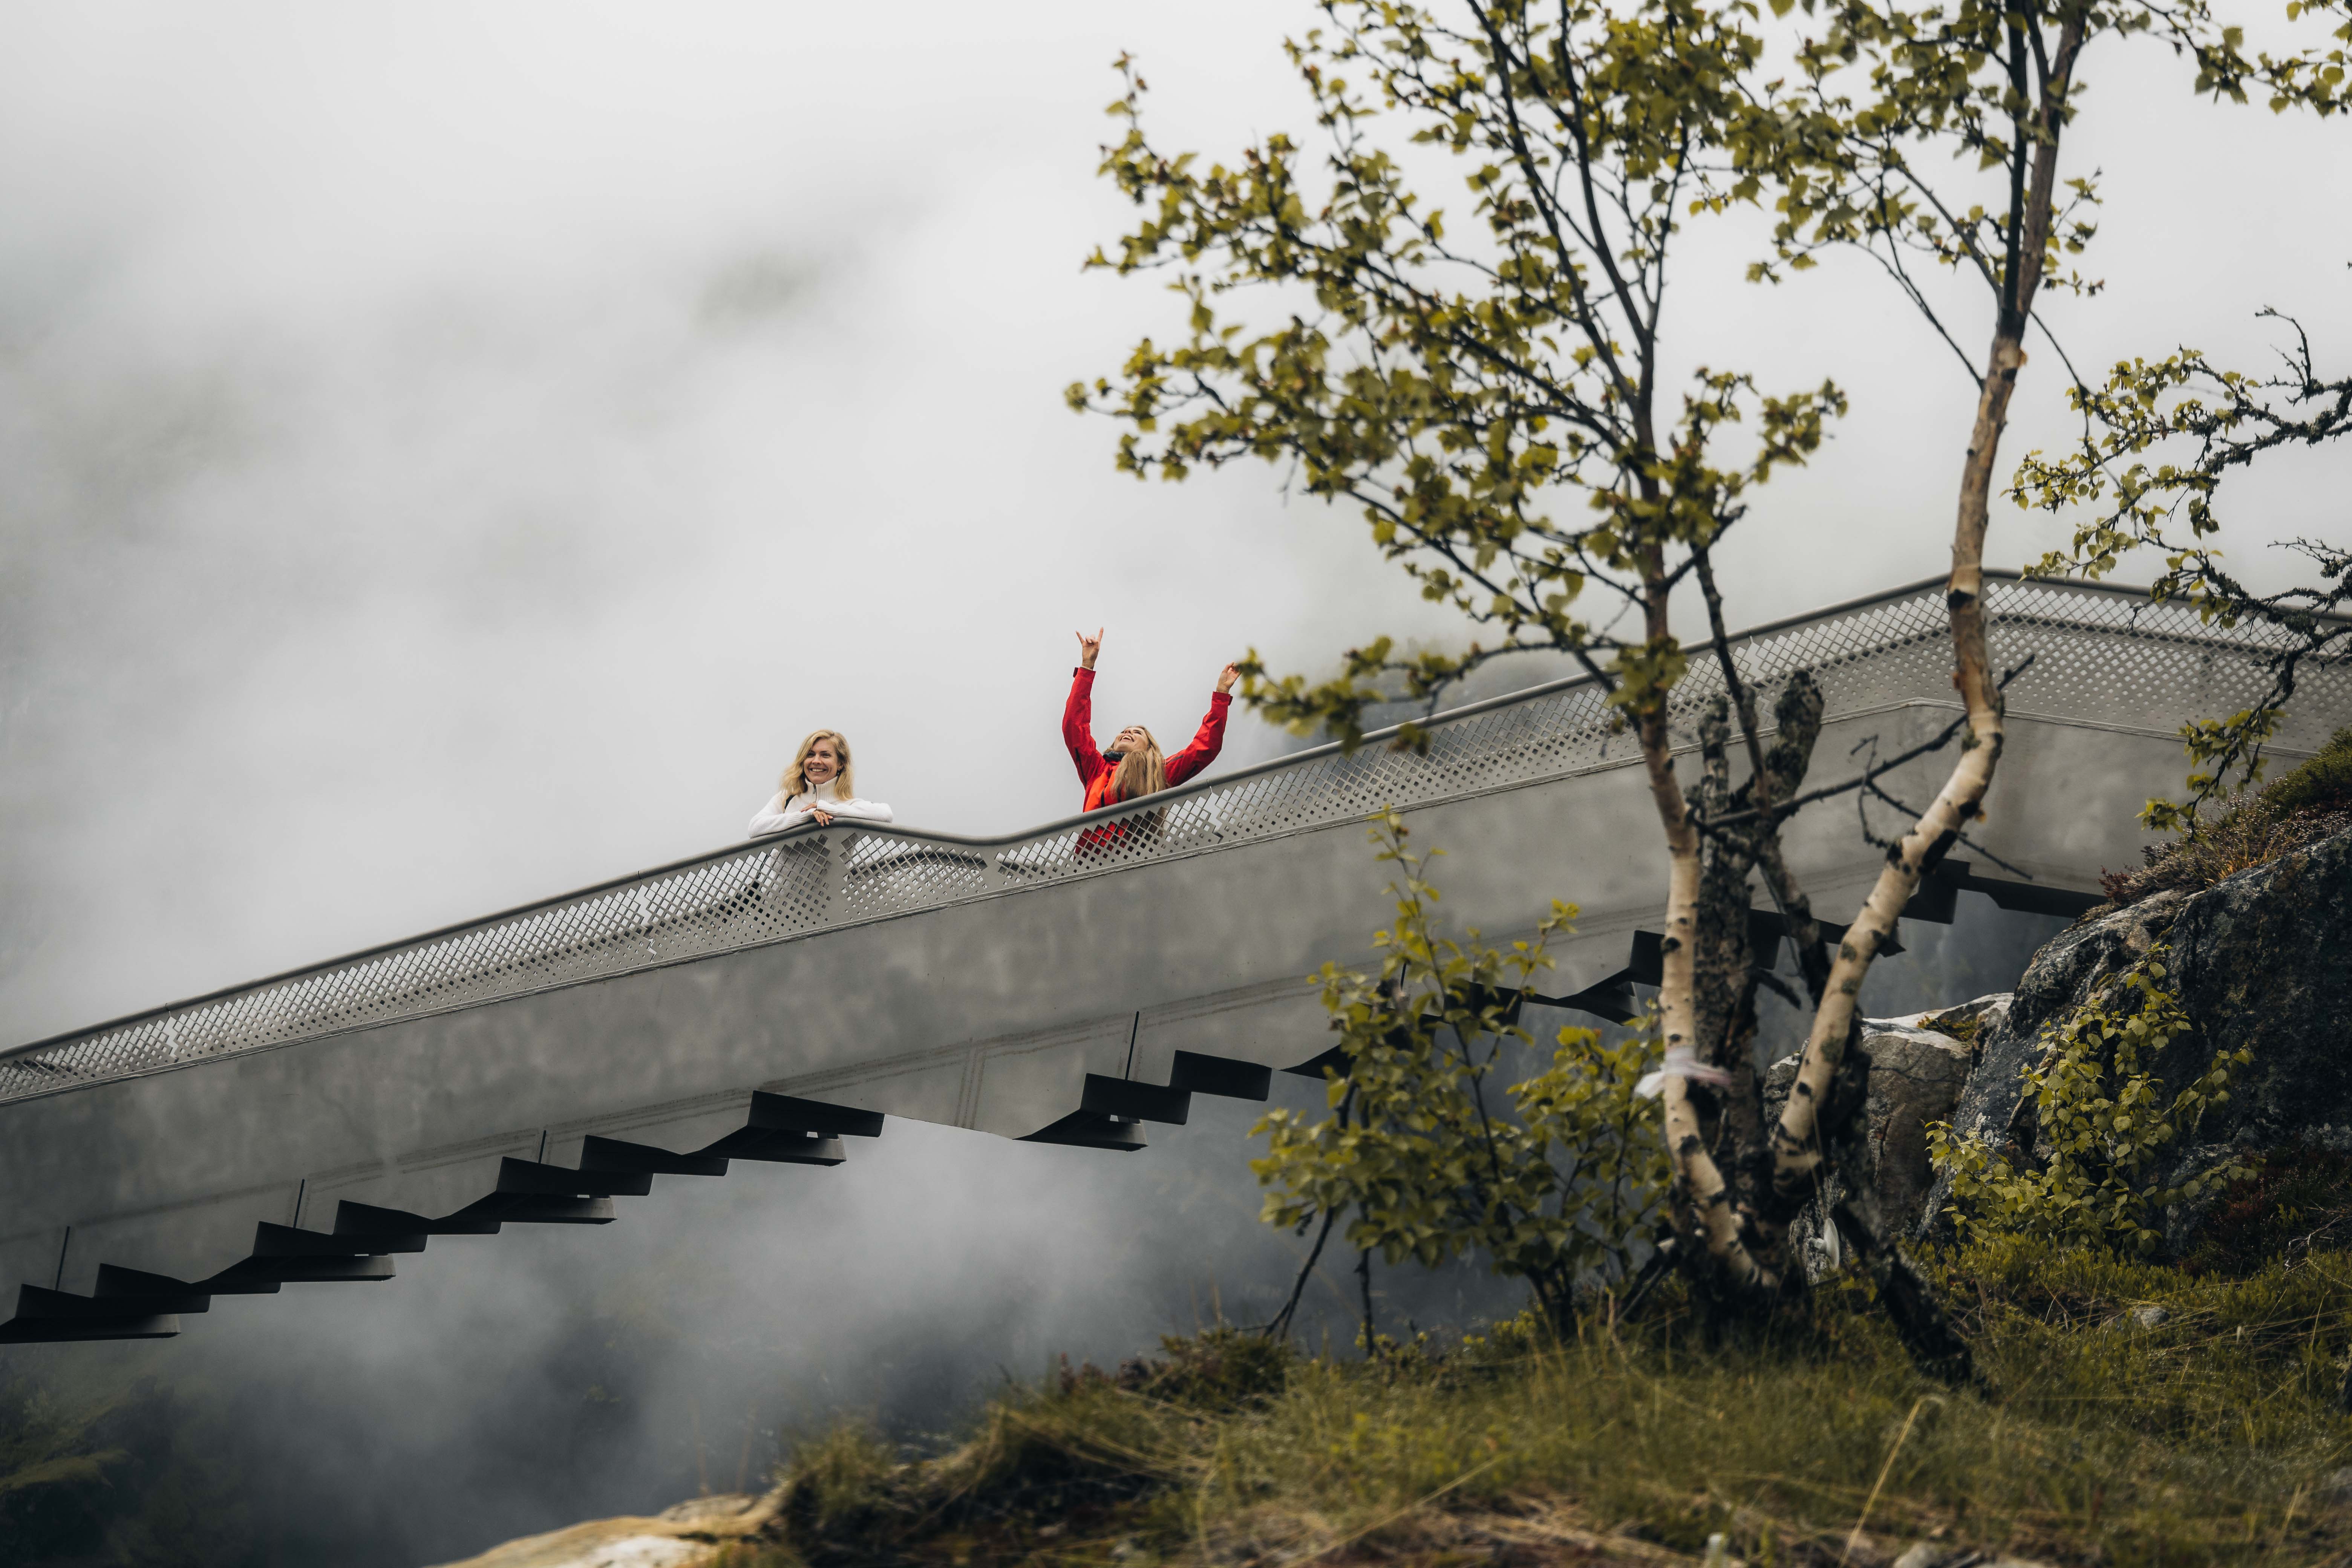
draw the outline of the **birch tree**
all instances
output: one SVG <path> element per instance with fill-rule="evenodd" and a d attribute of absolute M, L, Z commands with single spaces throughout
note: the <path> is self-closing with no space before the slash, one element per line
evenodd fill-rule
<path fill-rule="evenodd" d="M 1285 46 L 1313 101 L 1319 150 L 1273 134 L 1225 164 L 1160 151 L 1142 130 L 1143 80 L 1129 59 L 1103 168 L 1143 216 L 1094 266 L 1165 275 L 1187 313 L 1178 342 L 1143 341 L 1117 373 L 1069 389 L 1069 402 L 1120 419 L 1119 467 L 1171 479 L 1249 458 L 1282 466 L 1296 489 L 1360 510 L 1379 550 L 1472 626 L 1462 651 L 1403 653 L 1386 637 L 1349 651 L 1328 682 L 1245 666 L 1244 698 L 1270 718 L 1356 740 L 1374 705 L 1435 698 L 1483 663 L 1535 649 L 1568 655 L 1599 681 L 1637 742 L 1668 858 L 1659 1024 L 1664 1041 L 1664 1128 L 1674 1173 L 1675 1257 L 1717 1310 L 1753 1314 L 1803 1289 L 1787 1229 L 1851 1134 L 1868 1067 L 1854 1049 L 1859 987 L 1915 889 L 1980 811 L 2001 754 L 2000 695 L 1984 635 L 1982 544 L 2000 441 L 2042 289 L 2091 287 L 2057 265 L 2090 241 L 2094 186 L 2058 180 L 2059 145 L 2076 110 L 2078 60 L 2095 36 L 2156 31 L 2199 56 L 2201 90 L 2238 96 L 2256 88 L 2325 110 L 2340 100 L 2342 50 L 2253 57 L 2195 5 L 1902 10 L 1858 3 L 1766 18 L 1747 0 L 1578 0 L 1550 7 L 1474 0 L 1440 9 L 1328 0 L 1321 27 Z M 1813 458 L 1846 396 L 1833 383 L 1776 389 L 1746 366 L 1666 376 L 1669 289 L 1687 224 L 1726 222 L 1743 205 L 1774 214 L 1754 276 L 1777 281 L 1841 246 L 1872 256 L 1968 366 L 1980 394 L 1962 466 L 1948 601 L 1962 721 L 1950 778 L 1906 834 L 1834 952 L 1780 852 L 1780 828 L 1803 803 L 1821 699 L 1802 679 L 1780 693 L 1772 745 L 1731 660 L 1713 553 L 1778 468 Z M 1752 877 L 1790 920 L 1813 1016 L 1794 1092 L 1768 1126 L 1752 1066 L 1755 975 L 1745 934 Z M 1854 1160 L 1838 1223 L 1877 1270 L 1898 1324 L 1923 1358 L 1957 1370 L 1966 1358 L 1904 1258 Z M 1675 770 L 1667 702 L 1693 655 L 1671 631 L 1677 594 L 1701 601 L 1729 697 L 1704 718 L 1700 774 L 1687 790 Z M 1927 262 L 1970 270 L 1993 301 L 1990 350 L 1971 360 L 1917 280 Z M 1426 204 L 1378 131 L 1464 164 L 1467 221 Z M 1766 29 L 1777 27 L 1795 71 L 1766 70 Z M 1997 181 L 1993 203 L 1960 199 L 1977 177 Z"/>
<path fill-rule="evenodd" d="M 1804 8 L 1822 25 L 1806 29 L 1797 48 L 1803 85 L 1795 94 L 1812 141 L 1786 169 L 1773 252 L 1751 275 L 1773 279 L 1832 248 L 1854 249 L 1874 260 L 1975 384 L 1979 395 L 1962 460 L 1947 595 L 1958 689 L 1967 708 L 1967 731 L 1958 761 L 1937 796 L 1897 846 L 1837 952 L 1775 1143 L 1775 1207 L 1786 1208 L 1822 1158 L 1817 1110 L 1858 1030 L 1854 1009 L 1862 980 L 1918 884 L 1981 811 L 2001 756 L 2002 708 L 1986 638 L 1982 556 L 2001 443 L 2032 331 L 2065 357 L 2042 312 L 2045 290 L 2086 296 L 2101 286 L 2070 265 L 2090 247 L 2099 197 L 2095 171 L 2059 177 L 2064 141 L 2084 104 L 2083 66 L 2094 50 L 2137 38 L 2158 40 L 2194 65 L 2193 94 L 2242 104 L 2258 94 L 2274 113 L 2302 108 L 2326 118 L 2352 106 L 2346 78 L 2352 19 L 2306 47 L 2276 53 L 2246 47 L 2244 30 L 2200 0 L 1969 0 L 1916 7 L 1853 1 Z M 1990 319 L 1990 347 L 1973 357 L 1935 307 L 1922 277 L 1947 268 L 1979 284 Z M 2286 18 L 2333 24 L 2352 12 L 2341 0 L 2292 0 Z M 2097 398 L 2073 376 L 2078 407 Z M 1865 1213 L 1858 1228 L 1885 1230 Z M 1771 0 L 1784 16 L 1792 0 Z"/>

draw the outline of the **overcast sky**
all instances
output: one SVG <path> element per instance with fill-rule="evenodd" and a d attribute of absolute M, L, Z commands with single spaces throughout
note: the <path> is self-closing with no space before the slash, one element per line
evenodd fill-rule
<path fill-rule="evenodd" d="M 0 1043 L 12 1043 L 705 849 L 738 837 L 800 734 L 823 723 L 852 735 L 861 786 L 917 826 L 1000 832 L 1064 816 L 1079 803 L 1055 729 L 1076 626 L 1107 624 L 1102 719 L 1189 731 L 1219 663 L 1252 644 L 1295 668 L 1379 631 L 1444 630 L 1370 552 L 1355 518 L 1282 498 L 1271 469 L 1142 488 L 1111 471 L 1112 426 L 1066 413 L 1059 391 L 1174 321 L 1157 287 L 1077 269 L 1129 211 L 1094 173 L 1119 49 L 1144 60 L 1157 138 L 1227 155 L 1251 134 L 1309 128 L 1276 45 L 1310 16 L 1291 5 L 6 5 L 0 20 Z M 2182 71 L 2158 50 L 2105 47 L 2072 167 L 2104 165 L 2109 205 L 2091 269 L 2109 292 L 2053 310 L 2084 366 L 2187 341 L 2253 363 L 2264 303 L 2300 312 L 2339 364 L 2352 360 L 2352 130 L 2189 104 Z M 1972 389 L 1890 292 L 1851 266 L 1766 291 L 1738 282 L 1739 247 L 1726 236 L 1678 282 L 1678 360 L 1752 366 L 1780 386 L 1836 374 L 1857 405 L 1822 462 L 1764 496 L 1733 581 L 1735 623 L 1756 623 L 1938 571 Z M 2263 531 L 2346 536 L 2342 455 L 2284 465 L 2262 481 Z M 2055 367 L 2035 363 L 2010 450 L 2063 437 Z M 2011 565 L 2049 541 L 2004 508 L 1993 557 Z M 1269 754 L 1273 737 L 1238 730 L 1229 761 Z"/>

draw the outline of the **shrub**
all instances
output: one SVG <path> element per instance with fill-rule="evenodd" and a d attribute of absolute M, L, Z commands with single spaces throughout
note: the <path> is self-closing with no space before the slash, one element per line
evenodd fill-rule
<path fill-rule="evenodd" d="M 1299 1359 L 1293 1345 L 1224 1324 L 1191 1336 L 1162 1335 L 1160 1357 L 1131 1359 L 1121 1365 L 1114 1382 L 1120 1389 L 1150 1399 L 1191 1409 L 1228 1412 L 1257 1405 L 1281 1393 Z"/>
<path fill-rule="evenodd" d="M 2295 1144 L 2272 1152 L 2252 1176 L 2232 1184 L 2200 1222 L 2194 1244 L 2180 1262 L 2191 1273 L 2243 1276 L 2283 1258 L 2291 1266 L 2320 1247 L 2339 1248 L 2352 1235 L 2352 1153 Z"/>
<path fill-rule="evenodd" d="M 2296 812 L 2317 808 L 2352 809 L 2352 725 L 2337 731 L 2316 754 L 2263 791 L 2263 796 L 2283 811 Z"/>
<path fill-rule="evenodd" d="M 2181 838 L 2145 848 L 2143 868 L 2102 875 L 2102 888 L 2116 905 L 2127 905 L 2165 890 L 2200 891 L 2238 872 L 2277 858 L 2352 827 L 2352 726 L 2337 731 L 2317 754 L 2271 785 L 2229 796 L 2186 826 Z"/>
<path fill-rule="evenodd" d="M 1928 1129 L 1931 1161 L 1952 1177 L 1953 1215 L 1959 1225 L 2056 1241 L 2121 1244 L 2146 1254 L 2157 1247 L 2162 1211 L 2246 1178 L 2252 1168 L 2234 1153 L 2168 1183 L 2162 1176 L 2168 1149 L 2195 1131 L 2208 1107 L 2226 1101 L 2231 1073 L 2252 1060 L 2249 1048 L 2219 1053 L 2196 1079 L 2167 1101 L 2154 1063 L 2165 1047 L 2192 1027 L 2177 996 L 2163 987 L 2165 947 L 2158 946 L 2045 1033 L 2043 1057 L 2025 1076 L 2024 1092 L 2032 1100 L 2049 1158 L 2038 1166 L 2023 1154 L 1982 1140 L 1955 1136 L 1948 1121 Z"/>
<path fill-rule="evenodd" d="M 1559 1029 L 1548 1070 L 1514 1083 L 1496 1079 L 1534 1037 L 1516 1021 L 1532 976 L 1549 964 L 1541 942 L 1574 915 L 1559 903 L 1534 938 L 1497 951 L 1471 929 L 1460 942 L 1436 934 L 1432 911 L 1439 895 L 1423 876 L 1426 858 L 1409 851 L 1403 820 L 1385 812 L 1371 829 L 1381 859 L 1400 866 L 1394 929 L 1376 934 L 1383 960 L 1376 975 L 1325 966 L 1324 998 L 1346 1067 L 1328 1069 L 1328 1113 L 1320 1118 L 1276 1110 L 1256 1124 L 1270 1147 L 1252 1166 L 1266 1187 L 1265 1220 L 1301 1230 L 1349 1215 L 1344 1236 L 1350 1247 L 1427 1265 L 1482 1250 L 1498 1273 L 1527 1279 L 1554 1321 L 1564 1321 L 1578 1289 L 1624 1276 L 1634 1238 L 1655 1227 L 1669 1176 L 1655 1103 L 1634 1093 L 1657 1048 L 1650 1037 L 1611 1045 L 1593 1028 Z"/>

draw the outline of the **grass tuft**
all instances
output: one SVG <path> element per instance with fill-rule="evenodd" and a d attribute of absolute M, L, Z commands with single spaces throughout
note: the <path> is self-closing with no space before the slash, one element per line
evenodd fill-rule
<path fill-rule="evenodd" d="M 2103 874 L 2101 883 L 2113 907 L 2127 905 L 2166 890 L 2200 891 L 2241 871 L 2263 864 L 2352 828 L 2352 726 L 2337 731 L 2315 755 L 2271 784 L 2228 797 L 2199 823 L 2196 837 L 2147 847 L 2141 868 Z"/>

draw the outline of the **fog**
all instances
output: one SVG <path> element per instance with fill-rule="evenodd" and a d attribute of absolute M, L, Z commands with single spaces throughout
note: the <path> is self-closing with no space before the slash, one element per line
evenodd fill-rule
<path fill-rule="evenodd" d="M 1067 1363 L 1114 1367 L 1170 1332 L 1265 1322 L 1280 1306 L 1309 1244 L 1260 1225 L 1246 1132 L 1260 1106 L 1200 1098 L 1184 1129 L 1153 1128 L 1151 1148 L 1124 1154 L 1021 1143 L 897 1119 L 833 1170 L 738 1163 L 724 1180 L 662 1178 L 608 1226 L 510 1226 L 498 1237 L 436 1238 L 384 1285 L 289 1286 L 278 1296 L 218 1300 L 175 1341 L 125 1346 L 37 1346 L 0 1350 L 0 1381 L 25 1373 L 76 1394 L 158 1376 L 180 1394 L 191 1426 L 215 1426 L 235 1477 L 222 1492 L 246 1507 L 264 1561 L 415 1568 L 587 1517 L 656 1510 L 702 1491 L 760 1486 L 789 1445 L 841 1419 L 864 1420 L 916 1450 L 937 1447 L 978 1402 L 1012 1381 L 1031 1384 Z M 1470 1264 L 1434 1272 L 1375 1268 L 1380 1329 L 1396 1336 L 1518 1310 L 1523 1296 Z M 1335 1244 L 1301 1303 L 1300 1330 L 1308 1346 L 1352 1353 L 1360 1311 L 1353 1254 Z M 1321 1085 L 1286 1079 L 1276 1099 L 1303 1108 L 1321 1097 Z"/>
<path fill-rule="evenodd" d="M 1220 663 L 1254 645 L 1278 668 L 1315 668 L 1376 632 L 1443 639 L 1454 629 L 1367 548 L 1358 518 L 1286 494 L 1267 468 L 1141 487 L 1111 469 L 1115 428 L 1066 412 L 1059 390 L 1181 322 L 1157 282 L 1079 271 L 1131 213 L 1094 172 L 1120 50 L 1142 58 L 1155 139 L 1218 154 L 1307 119 L 1275 46 L 1315 19 L 1297 5 L 1015 5 L 10 6 L 0 57 L 0 1043 L 12 1044 L 707 849 L 738 837 L 801 733 L 824 724 L 853 737 L 860 787 L 917 827 L 997 833 L 1065 816 L 1079 804 L 1055 729 L 1077 628 L 1107 625 L 1101 717 L 1187 730 Z M 1244 1107 L 1198 1101 L 1194 1124 L 1123 1158 L 898 1123 L 841 1171 L 742 1169 L 721 1184 L 666 1180 L 615 1226 L 438 1241 L 394 1284 L 225 1303 L 178 1342 L 109 1352 L 217 1390 L 269 1452 L 274 1529 L 367 1538 L 383 1563 L 426 1562 L 587 1512 L 654 1506 L 761 1467 L 793 1432 L 846 1408 L 911 1433 L 1063 1352 L 1110 1362 L 1200 1321 L 1263 1319 L 1299 1248 L 1255 1222 Z M 2109 287 L 2047 312 L 2083 369 L 2187 342 L 2254 366 L 2278 338 L 2258 306 L 2295 311 L 2333 363 L 2352 363 L 2352 129 L 2186 103 L 2186 69 L 2158 49 L 2101 47 L 2068 167 L 2103 167 L 2109 206 L 2088 268 Z M 1971 386 L 1889 289 L 1849 261 L 1769 290 L 1738 281 L 1753 228 L 1698 237 L 1677 292 L 1676 363 L 1754 367 L 1769 387 L 1839 379 L 1855 401 L 1822 459 L 1762 493 L 1726 569 L 1734 624 L 1754 624 L 1933 574 L 1942 564 Z M 2005 984 L 2042 927 L 1979 914 L 1874 977 L 1873 1010 L 1891 1013 Z M 2294 456 L 2230 494 L 2236 547 L 2300 532 L 2352 540 L 2321 459 Z M 1391 1318 L 1454 1321 L 1510 1301 L 1472 1271 L 1382 1282 Z M 2008 450 L 2064 441 L 2063 378 L 2036 350 Z M 2001 506 L 1990 558 L 2015 566 L 2059 535 Z M 1353 1311 L 1336 1276 L 1309 1302 L 1343 1340 Z M 1283 738 L 1237 722 L 1228 765 L 1274 753 Z M 1954 294 L 1964 344 L 1985 335 L 1975 301 Z M 2277 582 L 2281 563 L 2244 549 L 2249 577 Z M 1439 162 L 1431 199 L 1465 205 Z"/>
<path fill-rule="evenodd" d="M 989 1394 L 1088 1362 L 1108 1369 L 1173 1332 L 1268 1321 L 1294 1281 L 1310 1242 L 1261 1225 L 1248 1129 L 1264 1107 L 1196 1096 L 1186 1127 L 1150 1126 L 1149 1148 L 1129 1154 L 1034 1145 L 895 1118 L 835 1169 L 736 1163 L 725 1179 L 657 1177 L 651 1197 L 616 1199 L 619 1219 L 606 1226 L 509 1225 L 499 1237 L 438 1237 L 383 1285 L 290 1285 L 276 1297 L 219 1298 L 173 1342 L 0 1348 L 0 1393 L 18 1374 L 79 1399 L 155 1377 L 177 1402 L 183 1435 L 204 1434 L 218 1465 L 196 1510 L 235 1519 L 257 1554 L 179 1559 L 415 1568 L 586 1518 L 655 1510 L 698 1493 L 759 1486 L 793 1443 L 844 1419 L 867 1422 L 911 1451 L 936 1451 Z M 1880 1016 L 2005 986 L 2059 921 L 2003 914 L 1967 893 L 1952 927 L 1905 923 L 1906 952 L 1874 970 L 1864 1000 Z M 1435 1271 L 1374 1264 L 1375 1311 L 1382 1333 L 1457 1330 L 1522 1308 L 1526 1293 L 1469 1259 Z M 1354 1255 L 1335 1240 L 1303 1293 L 1298 1331 L 1308 1348 L 1354 1355 L 1360 1310 Z M 1311 1109 L 1322 1086 L 1278 1076 L 1274 1103 Z M 1525 1020 L 1540 1040 L 1589 1016 L 1532 1007 Z M 1801 1037 L 1791 1015 L 1767 1001 L 1767 1030 L 1782 1049 Z"/>
<path fill-rule="evenodd" d="M 16 1042 L 706 849 L 740 833 L 799 735 L 822 723 L 852 735 L 863 787 L 918 826 L 1000 832 L 1054 818 L 1077 804 L 1053 729 L 1077 626 L 1107 625 L 1103 718 L 1187 727 L 1221 661 L 1255 644 L 1279 668 L 1315 668 L 1376 631 L 1441 637 L 1452 627 L 1365 547 L 1358 518 L 1283 494 L 1273 468 L 1143 486 L 1112 472 L 1113 427 L 1067 413 L 1058 393 L 1179 320 L 1158 283 L 1078 271 L 1131 212 L 1094 173 L 1120 48 L 1145 61 L 1154 135 L 1215 153 L 1306 119 L 1275 45 L 1313 19 L 1301 6 L 1039 5 L 1007 7 L 271 5 L 14 7 L 0 63 L 0 1038 Z M 2352 355 L 2352 130 L 2183 104 L 2182 69 L 2158 48 L 2094 51 L 2091 109 L 2069 156 L 2104 168 L 2109 205 L 2092 265 L 2108 291 L 2050 310 L 2081 366 L 2187 341 L 2250 363 L 2276 335 L 2251 311 L 2274 303 Z M 1677 360 L 1754 366 L 1776 386 L 1836 374 L 1856 401 L 1822 460 L 1764 491 L 1728 574 L 1736 624 L 1793 614 L 1938 570 L 1970 389 L 1940 346 L 1856 265 L 1765 290 L 1738 281 L 1749 233 L 1701 230 L 1678 288 Z M 2267 537 L 2344 528 L 2317 465 L 2284 462 L 2248 502 Z M 2061 377 L 2029 374 L 2011 449 L 2064 438 Z M 2014 564 L 2053 535 L 2003 506 L 1991 556 Z M 1461 205 L 1444 160 L 1426 172 L 1433 200 Z M 1955 295 L 1963 341 L 1980 336 L 1975 302 Z M 1245 762 L 1273 743 L 1253 731 L 1228 755 Z"/>

